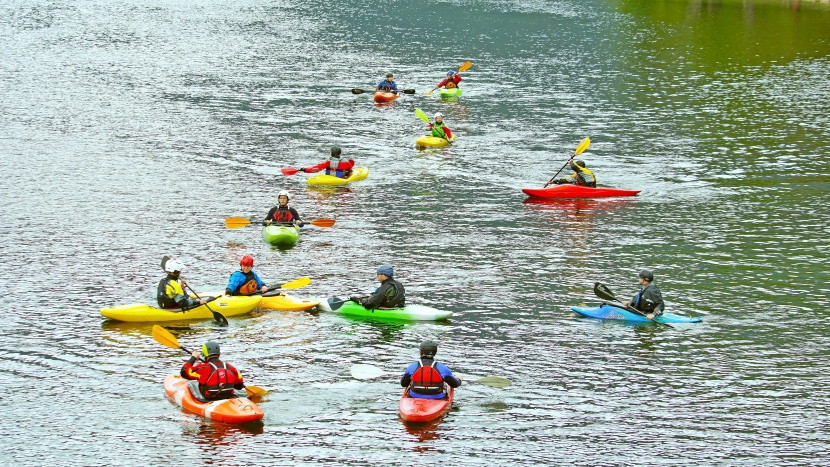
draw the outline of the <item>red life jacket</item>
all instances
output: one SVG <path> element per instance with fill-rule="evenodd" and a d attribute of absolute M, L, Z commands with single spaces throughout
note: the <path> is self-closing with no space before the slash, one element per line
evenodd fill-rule
<path fill-rule="evenodd" d="M 433 361 L 430 365 L 424 366 L 421 360 L 418 360 L 419 368 L 412 374 L 410 385 L 410 389 L 420 394 L 429 395 L 441 394 L 444 389 L 444 383 L 443 378 L 439 372 L 434 366 L 437 362 Z"/>
<path fill-rule="evenodd" d="M 213 362 L 207 362 L 213 368 L 206 380 L 203 390 L 203 394 L 209 398 L 229 398 L 234 395 L 234 387 L 237 382 L 236 373 L 227 368 L 226 364 L 220 361 L 218 365 Z"/>
<path fill-rule="evenodd" d="M 273 215 L 274 220 L 278 223 L 288 223 L 292 222 L 293 215 L 287 207 L 284 209 L 280 208 L 275 211 Z"/>

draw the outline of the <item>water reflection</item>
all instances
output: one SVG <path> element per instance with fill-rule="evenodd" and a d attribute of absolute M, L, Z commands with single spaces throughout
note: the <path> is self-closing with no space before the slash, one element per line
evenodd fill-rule
<path fill-rule="evenodd" d="M 399 418 L 406 433 L 416 439 L 418 443 L 423 443 L 427 441 L 433 441 L 438 440 L 441 436 L 440 425 L 446 415 L 436 420 L 420 423 L 410 422 Z M 431 444 L 418 444 L 411 448 L 414 452 L 427 452 L 436 448 Z"/>
<path fill-rule="evenodd" d="M 185 439 L 189 439 L 196 445 L 212 447 L 217 446 L 227 446 L 240 441 L 240 439 L 261 434 L 264 432 L 264 423 L 260 421 L 241 424 L 231 424 L 209 420 L 199 423 L 182 423 L 182 435 Z M 184 414 L 188 412 L 183 410 Z"/>

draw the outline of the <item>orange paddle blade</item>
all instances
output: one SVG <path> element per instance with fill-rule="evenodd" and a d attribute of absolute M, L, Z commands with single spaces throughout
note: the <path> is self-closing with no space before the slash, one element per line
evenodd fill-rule
<path fill-rule="evenodd" d="M 249 219 L 240 217 L 230 217 L 225 219 L 225 223 L 226 227 L 232 229 L 245 227 L 251 224 L 251 222 Z"/>
<path fill-rule="evenodd" d="M 463 72 L 470 68 L 471 66 L 471 62 L 469 61 L 467 61 L 459 67 L 458 72 Z"/>
<path fill-rule="evenodd" d="M 309 222 L 311 224 L 320 227 L 332 227 L 335 223 L 335 219 L 322 218 L 320 219 L 316 219 Z"/>

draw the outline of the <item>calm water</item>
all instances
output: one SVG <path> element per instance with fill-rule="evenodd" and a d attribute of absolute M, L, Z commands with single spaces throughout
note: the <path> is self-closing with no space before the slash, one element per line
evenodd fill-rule
<path fill-rule="evenodd" d="M 830 129 L 830 6 L 811 2 L 543 1 L 392 2 L 389 12 L 368 1 L 107 2 L 7 2 L 0 6 L 0 194 L 4 204 L 0 234 L 6 333 L 0 344 L 2 463 L 10 465 L 282 465 L 286 464 L 643 465 L 815 465 L 828 456 L 828 402 L 830 178 L 826 152 Z M 261 400 L 265 423 L 247 428 L 210 423 L 183 412 L 164 397 L 160 381 L 180 366 L 184 356 L 153 341 L 150 326 L 103 322 L 100 307 L 154 299 L 161 255 L 175 255 L 185 262 L 191 286 L 221 288 L 245 252 L 255 255 L 258 273 L 273 284 L 309 275 L 302 297 L 341 295 L 372 289 L 376 265 L 392 262 L 412 301 L 456 312 L 450 323 L 404 324 L 354 320 L 327 313 L 255 312 L 220 330 L 211 322 L 181 323 L 172 327 L 185 347 L 215 338 L 249 382 L 274 391 Z M 439 357 L 459 374 L 508 376 L 514 384 L 505 390 L 470 384 L 458 391 L 453 411 L 440 423 L 414 428 L 397 420 L 397 380 L 351 380 L 348 367 L 361 361 L 398 371 L 416 357 L 418 343 L 426 337 L 440 341 Z M 668 329 L 579 319 L 569 306 L 599 303 L 591 288 L 599 280 L 626 299 L 636 291 L 636 272 L 651 267 L 671 311 L 704 316 L 704 323 Z M 545 183 L 587 135 L 593 142 L 583 158 L 603 185 L 643 190 L 633 199 L 527 202 L 519 189 Z M 295 249 L 279 253 L 263 243 L 256 227 L 228 231 L 224 217 L 264 215 L 283 187 L 293 192 L 292 204 L 307 218 L 337 217 L 333 229 L 307 228 Z M 304 174 L 284 178 L 279 168 L 320 162 L 334 143 L 371 170 L 369 179 L 346 189 L 307 189 Z M 460 140 L 449 150 L 415 151 L 412 144 L 424 127 L 413 109 L 442 113 Z M 388 71 L 419 94 L 376 108 L 369 94 L 351 95 L 350 88 L 370 89 Z M 458 102 L 420 95 L 465 61 L 471 61 Z"/>

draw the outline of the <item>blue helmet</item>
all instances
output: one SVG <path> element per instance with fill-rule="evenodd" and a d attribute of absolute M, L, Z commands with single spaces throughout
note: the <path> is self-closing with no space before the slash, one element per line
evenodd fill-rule
<path fill-rule="evenodd" d="M 451 76 L 455 74 L 456 72 L 454 70 L 450 70 L 448 71 L 447 72 L 447 76 Z"/>
<path fill-rule="evenodd" d="M 377 270 L 377 274 L 382 274 L 387 276 L 388 277 L 393 277 L 394 275 L 393 265 L 381 265 Z"/>

